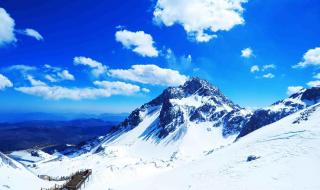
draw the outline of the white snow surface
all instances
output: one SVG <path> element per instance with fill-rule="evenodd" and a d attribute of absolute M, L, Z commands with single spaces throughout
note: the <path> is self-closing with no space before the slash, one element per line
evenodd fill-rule
<path fill-rule="evenodd" d="M 187 189 L 203 190 L 212 189 L 243 190 L 268 190 L 272 189 L 287 190 L 316 190 L 320 189 L 320 182 L 318 179 L 318 172 L 320 169 L 320 104 L 309 108 L 307 110 L 315 109 L 315 111 L 310 113 L 307 117 L 300 116 L 307 112 L 305 110 L 289 116 L 275 123 L 260 129 L 244 137 L 237 142 L 225 148 L 215 151 L 211 154 L 200 159 L 182 164 L 168 171 L 163 172 L 157 175 L 151 176 L 141 181 L 135 181 L 132 183 L 122 183 L 114 189 L 153 189 L 157 190 L 164 189 L 168 190 Z M 249 155 L 254 155 L 259 158 L 248 163 L 246 160 Z M 307 118 L 308 120 L 300 119 L 300 122 L 296 123 L 297 118 Z"/>
<path fill-rule="evenodd" d="M 172 143 L 171 139 L 175 134 L 171 134 L 159 143 L 155 143 L 153 139 L 143 139 L 141 136 L 144 131 L 157 122 L 160 108 L 154 109 L 147 114 L 142 122 L 134 129 L 125 133 L 118 138 L 110 142 L 105 142 L 101 145 L 105 150 L 95 154 L 91 152 L 73 158 L 63 157 L 56 159 L 38 162 L 36 168 L 30 168 L 35 174 L 45 174 L 53 176 L 65 176 L 80 169 L 89 168 L 93 170 L 92 178 L 86 186 L 85 190 L 151 190 L 182 190 L 186 189 L 203 190 L 215 189 L 238 190 L 268 190 L 272 189 L 287 190 L 316 190 L 320 189 L 320 182 L 317 177 L 320 170 L 320 103 L 286 117 L 279 121 L 255 131 L 233 143 L 235 135 L 226 139 L 221 136 L 221 128 L 212 126 L 209 122 L 197 123 L 189 122 L 178 131 L 185 135 Z M 40 185 L 47 186 L 46 182 L 35 178 L 33 174 L 26 170 L 6 169 L 7 165 L 0 164 L 0 190 L 5 189 L 5 185 L 9 185 L 11 189 L 37 189 Z M 247 157 L 253 154 L 259 158 L 247 163 Z M 29 185 L 20 188 L 20 181 Z M 7 177 L 15 179 L 8 182 Z M 12 176 L 21 176 L 16 178 Z"/>
<path fill-rule="evenodd" d="M 229 112 L 230 111 L 232 111 L 232 109 L 229 105 L 225 104 L 223 104 L 220 106 L 219 106 L 212 100 L 209 99 L 213 97 L 211 96 L 206 96 L 192 95 L 185 98 L 177 99 L 170 99 L 170 101 L 171 103 L 179 106 L 192 107 L 198 108 L 204 105 L 204 104 L 208 104 L 216 106 L 218 107 L 217 108 L 216 112 L 217 111 L 225 110 Z"/>
<path fill-rule="evenodd" d="M 47 181 L 42 180 L 40 179 L 34 174 L 24 167 L 21 163 L 17 162 L 12 159 L 1 153 L 0 154 L 0 190 L 24 190 L 22 189 L 29 190 L 39 189 L 42 187 L 51 187 L 55 184 L 54 183 Z"/>
<path fill-rule="evenodd" d="M 31 150 L 26 150 L 14 151 L 9 154 L 9 157 L 13 158 L 21 163 L 25 165 L 27 165 L 37 162 L 39 162 L 53 157 L 51 155 L 44 152 L 40 150 L 35 150 L 29 149 Z M 39 156 L 33 156 L 31 155 L 31 151 L 33 151 L 37 152 Z"/>

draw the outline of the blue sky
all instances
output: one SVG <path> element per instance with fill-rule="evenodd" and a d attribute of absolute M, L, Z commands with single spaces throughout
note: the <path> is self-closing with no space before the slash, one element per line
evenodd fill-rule
<path fill-rule="evenodd" d="M 183 83 L 188 77 L 195 76 L 205 79 L 221 89 L 223 93 L 240 106 L 257 108 L 268 105 L 301 88 L 320 85 L 320 47 L 320 3 L 316 0 L 248 0 L 235 0 L 233 4 L 226 0 L 211 0 L 210 6 L 203 0 L 191 0 L 186 2 L 181 0 L 171 0 L 102 1 L 84 0 L 75 2 L 56 0 L 52 1 L 32 0 L 28 1 L 8 0 L 0 0 L 0 8 L 0 101 L 0 111 L 27 112 L 31 111 L 60 112 L 128 112 L 155 97 L 166 87 Z"/>

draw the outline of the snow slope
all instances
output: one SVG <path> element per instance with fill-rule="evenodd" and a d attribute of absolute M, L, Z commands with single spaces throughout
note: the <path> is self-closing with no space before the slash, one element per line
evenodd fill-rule
<path fill-rule="evenodd" d="M 72 173 L 80 169 L 84 169 L 89 168 L 93 170 L 93 175 L 92 180 L 89 184 L 88 188 L 99 190 L 100 189 L 111 188 L 118 185 L 120 179 L 127 182 L 134 181 L 138 179 L 142 179 L 150 175 L 154 175 L 161 172 L 170 170 L 180 164 L 191 160 L 198 159 L 202 157 L 214 148 L 219 148 L 224 145 L 231 144 L 234 140 L 236 136 L 231 136 L 225 139 L 222 135 L 222 127 L 213 127 L 211 122 L 204 122 L 198 123 L 194 122 L 188 123 L 186 129 L 188 132 L 185 133 L 183 138 L 178 138 L 174 142 L 171 140 L 180 135 L 176 133 L 171 134 L 158 143 L 154 142 L 154 139 L 144 139 L 142 135 L 158 122 L 161 107 L 150 107 L 140 114 L 144 119 L 133 129 L 122 134 L 117 138 L 105 142 L 100 145 L 101 150 L 97 153 L 89 152 L 73 158 L 65 156 L 59 159 L 45 162 L 37 163 L 37 167 L 31 169 L 38 174 L 44 174 L 52 176 L 64 176 Z"/>
<path fill-rule="evenodd" d="M 39 178 L 28 170 L 21 164 L 20 163 L 13 160 L 0 152 L 0 190 L 23 190 L 21 189 L 30 190 L 39 189 L 42 187 L 49 187 L 53 186 L 53 183 L 39 179 Z"/>
<path fill-rule="evenodd" d="M 25 165 L 32 165 L 33 163 L 40 162 L 40 161 L 52 158 L 53 156 L 44 152 L 40 150 L 36 150 L 30 149 L 29 150 L 25 150 L 15 151 L 11 152 L 8 156 L 13 159 L 20 162 L 21 163 Z"/>
<path fill-rule="evenodd" d="M 125 183 L 113 188 L 122 190 L 127 189 L 153 189 L 158 190 L 165 189 L 169 190 L 186 189 L 193 189 L 197 190 L 206 189 L 247 190 L 268 190 L 272 189 L 291 190 L 316 190 L 320 189 L 319 173 L 320 169 L 320 103 L 297 113 L 291 115 L 277 122 L 262 128 L 242 138 L 237 142 L 223 149 L 215 151 L 211 154 L 199 160 L 183 164 L 178 167 L 163 173 L 145 178 L 145 179 L 131 183 Z M 247 162 L 248 155 L 254 155 L 260 158 Z"/>

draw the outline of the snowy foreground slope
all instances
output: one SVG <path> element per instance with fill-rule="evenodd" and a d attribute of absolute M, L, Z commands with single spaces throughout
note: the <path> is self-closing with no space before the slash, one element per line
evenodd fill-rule
<path fill-rule="evenodd" d="M 318 104 L 307 109 L 289 116 L 275 123 L 260 129 L 244 137 L 237 142 L 223 149 L 215 151 L 211 154 L 199 160 L 188 162 L 168 171 L 128 184 L 121 184 L 114 189 L 170 189 L 174 190 L 181 189 L 218 189 L 237 190 L 241 189 L 254 190 L 256 189 L 263 190 L 277 189 L 282 190 L 315 190 L 320 189 L 319 173 L 320 169 L 320 105 Z M 250 162 L 245 161 L 249 155 L 254 155 L 261 158 Z"/>
<path fill-rule="evenodd" d="M 13 160 L 0 152 L 0 190 L 13 189 L 13 190 L 32 189 L 39 189 L 42 187 L 50 187 L 54 185 L 54 183 L 51 183 L 47 181 L 44 181 L 40 179 L 35 175 L 28 170 L 21 164 Z"/>

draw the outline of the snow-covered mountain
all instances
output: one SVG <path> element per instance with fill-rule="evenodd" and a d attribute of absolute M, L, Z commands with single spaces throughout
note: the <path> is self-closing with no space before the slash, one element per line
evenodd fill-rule
<path fill-rule="evenodd" d="M 313 105 L 320 102 L 320 87 L 314 87 L 309 89 L 303 89 L 296 93 L 291 95 L 290 97 L 283 100 L 277 102 L 268 107 L 254 111 L 248 122 L 243 126 L 238 137 L 239 138 L 244 136 L 250 133 L 255 130 L 272 123 L 300 110 Z"/>
<path fill-rule="evenodd" d="M 164 90 L 163 93 L 153 100 L 143 105 L 139 108 L 133 111 L 126 120 L 119 125 L 114 127 L 113 132 L 108 136 L 106 141 L 109 142 L 138 127 L 142 129 L 135 139 L 142 139 L 146 141 L 158 144 L 167 144 L 181 142 L 189 133 L 196 133 L 192 128 L 197 128 L 208 134 L 212 133 L 212 139 L 217 138 L 221 139 L 234 138 L 238 135 L 243 125 L 251 117 L 251 112 L 235 104 L 221 93 L 220 90 L 214 87 L 206 81 L 198 78 L 192 78 L 183 85 L 176 87 L 171 87 Z M 145 121 L 151 119 L 150 123 Z M 194 138 L 202 138 L 201 134 L 200 136 Z"/>
<path fill-rule="evenodd" d="M 119 125 L 114 127 L 107 136 L 100 137 L 61 152 L 57 152 L 53 155 L 42 156 L 40 160 L 36 160 L 24 151 L 15 152 L 10 156 L 17 157 L 21 160 L 30 160 L 35 161 L 28 167 L 32 172 L 40 175 L 44 174 L 52 176 L 66 176 L 76 171 L 89 168 L 93 170 L 93 175 L 91 180 L 85 188 L 89 190 L 116 189 L 210 189 L 214 187 L 221 189 L 306 189 L 320 189 L 320 184 L 314 179 L 319 168 L 311 167 L 320 161 L 319 149 L 320 141 L 320 104 L 320 88 L 304 89 L 293 95 L 266 108 L 256 110 L 252 112 L 237 105 L 227 98 L 221 92 L 206 81 L 193 77 L 182 86 L 166 88 L 160 96 L 136 109 Z M 46 182 L 40 181 L 43 188 L 47 186 Z M 1 178 L 0 187 L 5 181 Z M 35 189 L 33 184 L 30 189 Z M 292 185 L 292 181 L 298 183 Z"/>
<path fill-rule="evenodd" d="M 151 146 L 158 145 L 176 147 L 170 152 L 183 152 L 187 154 L 183 147 L 192 144 L 199 154 L 203 153 L 215 148 L 227 145 L 257 129 L 277 121 L 295 112 L 305 108 L 318 102 L 320 98 L 320 88 L 304 89 L 292 95 L 288 98 L 277 102 L 268 107 L 253 111 L 242 108 L 230 100 L 225 96 L 215 87 L 206 81 L 198 78 L 192 78 L 182 85 L 177 87 L 170 87 L 164 90 L 158 97 L 136 109 L 120 124 L 112 128 L 111 132 L 107 136 L 94 139 L 76 147 L 69 148 L 62 152 L 70 157 L 78 156 L 80 154 L 88 152 L 98 152 L 104 149 L 104 147 L 113 142 L 117 142 L 121 139 L 129 138 L 131 145 L 141 141 L 151 144 Z M 198 140 L 196 144 L 192 139 L 202 139 L 207 138 L 205 141 Z"/>
<path fill-rule="evenodd" d="M 236 142 L 222 148 L 214 149 L 196 158 L 188 159 L 180 154 L 174 154 L 167 159 L 149 158 L 145 155 L 167 153 L 171 146 L 164 147 L 160 145 L 154 146 L 147 142 L 134 140 L 134 133 L 139 134 L 139 125 L 129 132 L 125 133 L 115 140 L 104 144 L 104 150 L 94 154 L 90 153 L 84 154 L 74 158 L 65 157 L 60 160 L 39 163 L 33 171 L 40 174 L 45 173 L 54 176 L 62 175 L 83 168 L 93 168 L 93 177 L 86 186 L 86 190 L 112 189 L 117 190 L 137 189 L 141 190 L 148 189 L 166 189 L 170 190 L 185 189 L 205 190 L 214 187 L 218 189 L 238 190 L 273 189 L 290 190 L 301 189 L 316 190 L 320 188 L 320 183 L 317 179 L 319 169 L 320 153 L 320 127 L 319 123 L 320 113 L 320 104 L 316 104 L 288 116 L 280 120 L 255 131 L 241 138 Z M 149 123 L 159 114 L 155 113 L 147 119 Z M 193 146 L 189 143 L 189 148 L 196 151 Z M 141 124 L 148 124 L 145 119 Z M 204 137 L 201 141 L 209 140 Z M 200 140 L 195 138 L 194 143 Z"/>
<path fill-rule="evenodd" d="M 201 139 L 204 135 L 199 133 L 199 137 L 194 134 L 198 133 L 193 129 L 197 125 L 197 130 L 206 129 L 205 135 L 212 134 L 207 137 L 212 139 L 208 146 L 215 148 L 229 144 L 232 140 L 240 138 L 259 128 L 275 122 L 289 115 L 307 107 L 314 105 L 320 101 L 320 88 L 303 89 L 287 98 L 277 102 L 268 107 L 252 111 L 242 108 L 223 95 L 220 90 L 210 84 L 206 81 L 198 78 L 192 78 L 183 85 L 178 87 L 171 87 L 164 90 L 162 94 L 148 103 L 133 111 L 126 120 L 119 125 L 114 127 L 112 134 L 106 137 L 105 142 L 110 142 L 137 127 L 144 128 L 132 139 L 142 139 L 146 141 L 159 144 L 182 143 L 184 138 L 189 136 L 188 132 L 192 133 L 193 138 Z M 155 115 L 153 120 L 146 126 L 141 127 L 144 120 L 150 117 L 151 115 Z M 201 144 L 198 150 L 206 151 L 208 147 Z"/>
<path fill-rule="evenodd" d="M 122 190 L 137 189 L 142 190 L 152 189 L 159 190 L 163 189 L 172 190 L 182 189 L 199 190 L 215 189 L 238 190 L 268 190 L 272 189 L 291 190 L 299 190 L 303 189 L 314 190 L 320 189 L 320 183 L 318 179 L 320 156 L 320 104 L 316 104 L 272 124 L 266 126 L 247 135 L 240 139 L 235 143 L 222 149 L 213 152 L 213 153 L 193 162 L 190 162 L 161 173 L 147 177 L 142 180 L 138 180 L 131 183 L 118 183 L 115 189 Z"/>

